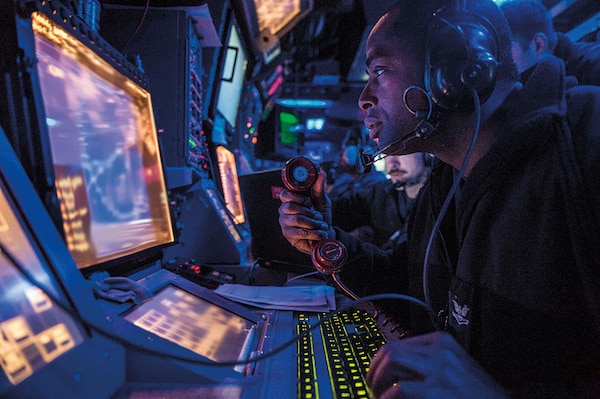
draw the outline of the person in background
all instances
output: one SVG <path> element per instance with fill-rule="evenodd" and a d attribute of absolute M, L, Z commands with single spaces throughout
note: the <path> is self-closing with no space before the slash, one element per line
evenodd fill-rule
<path fill-rule="evenodd" d="M 299 250 L 308 254 L 315 240 L 338 239 L 348 249 L 348 262 L 335 275 L 357 296 L 394 292 L 406 295 L 395 307 L 408 306 L 410 315 L 407 325 L 413 336 L 384 344 L 370 363 L 366 381 L 374 398 L 596 398 L 600 389 L 600 128 L 600 87 L 578 85 L 566 91 L 563 61 L 551 55 L 541 58 L 523 85 L 512 59 L 510 30 L 502 13 L 492 0 L 422 0 L 396 2 L 373 26 L 366 43 L 367 82 L 358 100 L 371 136 L 385 154 L 398 155 L 419 152 L 434 153 L 437 162 L 410 213 L 407 242 L 386 251 L 357 239 L 331 224 L 331 201 L 324 188 L 325 174 L 319 174 L 309 197 L 283 189 L 280 196 L 279 221 L 284 237 Z"/>
<path fill-rule="evenodd" d="M 337 198 L 344 195 L 349 195 L 359 190 L 367 189 L 377 182 L 386 180 L 385 174 L 372 168 L 369 172 L 361 173 L 357 168 L 358 157 L 362 151 L 373 152 L 376 144 L 368 139 L 361 126 L 355 126 L 350 129 L 345 136 L 337 164 L 335 166 L 333 174 L 333 184 L 328 186 L 328 193 L 331 198 Z"/>
<path fill-rule="evenodd" d="M 565 34 L 555 32 L 551 13 L 540 0 L 512 0 L 501 4 L 501 8 L 510 26 L 513 37 L 512 50 L 513 58 L 518 70 L 523 76 L 522 81 L 528 77 L 533 66 L 537 64 L 542 57 L 553 55 L 565 61 L 566 74 L 577 79 L 577 83 L 572 82 L 569 84 L 600 85 L 600 43 L 572 42 Z"/>
<path fill-rule="evenodd" d="M 405 240 L 408 219 L 410 211 L 420 189 L 425 183 L 430 173 L 432 161 L 432 155 L 425 153 L 415 153 L 406 155 L 390 156 L 385 157 L 386 173 L 390 178 L 376 183 L 367 189 L 354 191 L 333 200 L 332 211 L 333 224 L 344 230 L 350 232 L 358 238 L 384 248 L 388 248 Z"/>

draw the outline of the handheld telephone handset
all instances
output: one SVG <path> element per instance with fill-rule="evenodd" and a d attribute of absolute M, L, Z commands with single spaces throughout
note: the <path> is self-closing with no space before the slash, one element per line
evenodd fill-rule
<path fill-rule="evenodd" d="M 336 240 L 326 239 L 312 242 L 312 248 L 311 259 L 316 270 L 324 274 L 331 275 L 335 273 L 339 270 L 346 264 L 348 257 L 347 249 L 344 244 Z M 304 157 L 297 157 L 288 160 L 282 169 L 282 179 L 285 186 L 288 190 L 298 193 L 304 193 L 310 196 L 310 191 L 318 176 L 318 169 L 312 161 Z"/>
<path fill-rule="evenodd" d="M 342 283 L 337 273 L 346 265 L 348 258 L 348 253 L 347 249 L 343 243 L 337 240 L 325 239 L 311 243 L 312 247 L 311 259 L 314 266 L 318 272 L 327 275 L 331 275 L 334 281 L 343 293 L 352 299 L 360 301 L 360 297 Z M 284 184 L 287 189 L 293 192 L 309 195 L 312 188 L 318 177 L 318 170 L 314 163 L 307 158 L 303 157 L 296 157 L 288 160 L 282 169 L 282 179 Z M 393 319 L 387 316 L 384 321 L 384 325 Z M 373 317 L 377 319 L 379 312 L 378 309 Z M 390 332 L 394 332 L 398 327 L 395 325 Z M 372 164 L 372 158 L 366 160 Z"/>

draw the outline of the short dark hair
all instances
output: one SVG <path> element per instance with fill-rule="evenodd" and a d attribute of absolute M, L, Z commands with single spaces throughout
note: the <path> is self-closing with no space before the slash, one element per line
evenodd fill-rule
<path fill-rule="evenodd" d="M 402 44 L 406 50 L 418 57 L 422 57 L 418 61 L 425 63 L 425 48 L 430 26 L 434 21 L 434 12 L 445 8 L 450 9 L 456 5 L 456 0 L 399 0 L 388 9 L 386 13 L 394 11 L 400 12 L 400 16 L 394 24 L 393 34 L 403 39 Z M 513 61 L 511 52 L 512 40 L 509 26 L 503 14 L 492 0 L 466 0 L 467 10 L 488 20 L 495 30 L 498 38 L 498 60 L 497 79 L 501 81 L 517 81 L 519 77 L 516 67 Z"/>
<path fill-rule="evenodd" d="M 557 40 L 557 36 L 553 26 L 552 17 L 550 12 L 540 0 L 512 0 L 504 3 L 500 6 L 509 24 L 514 40 L 520 45 L 523 50 L 526 50 L 530 42 L 537 33 L 544 33 L 548 40 L 548 49 L 551 53 L 556 46 Z"/>

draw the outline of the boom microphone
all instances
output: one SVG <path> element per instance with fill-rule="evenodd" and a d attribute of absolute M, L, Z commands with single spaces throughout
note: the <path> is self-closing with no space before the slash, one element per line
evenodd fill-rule
<path fill-rule="evenodd" d="M 392 147 L 401 143 L 405 143 L 415 138 L 428 138 L 435 130 L 437 128 L 426 119 L 422 119 L 412 131 L 398 138 L 383 148 L 372 154 L 364 152 L 358 155 L 356 168 L 359 173 L 368 173 L 375 161 L 383 159 L 389 155 L 395 155 L 393 154 L 388 154 L 384 153 Z"/>
<path fill-rule="evenodd" d="M 434 112 L 434 105 L 430 96 L 425 90 L 418 86 L 410 86 L 404 91 L 403 100 L 407 110 L 413 114 L 419 121 L 414 129 L 410 132 L 393 141 L 389 144 L 374 154 L 363 152 L 357 157 L 356 166 L 357 173 L 366 173 L 370 171 L 373 164 L 376 160 L 384 159 L 387 156 L 396 154 L 384 154 L 390 148 L 401 143 L 405 143 L 415 138 L 427 138 L 436 130 L 438 117 L 437 112 Z M 423 94 L 428 104 L 428 109 L 424 110 L 414 109 L 410 106 L 408 97 L 409 93 L 414 92 L 414 90 Z"/>

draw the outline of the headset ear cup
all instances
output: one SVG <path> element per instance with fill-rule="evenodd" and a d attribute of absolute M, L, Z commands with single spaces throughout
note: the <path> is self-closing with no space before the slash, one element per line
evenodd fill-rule
<path fill-rule="evenodd" d="M 475 62 L 469 63 L 461 72 L 461 81 L 468 87 L 473 87 L 480 95 L 487 97 L 491 92 L 495 84 L 495 80 L 497 65 L 494 61 L 484 61 L 480 60 Z"/>
<path fill-rule="evenodd" d="M 476 90 L 482 104 L 489 96 L 495 87 L 498 53 L 498 41 L 496 33 L 492 25 L 483 17 L 465 11 L 445 16 L 442 11 L 430 28 L 426 49 L 426 58 L 425 85 L 434 103 L 443 109 L 462 111 L 468 111 L 474 108 L 472 90 Z"/>
<path fill-rule="evenodd" d="M 460 110 L 466 106 L 466 100 L 470 95 L 468 88 L 462 81 L 461 76 L 466 67 L 462 62 L 457 61 L 431 67 L 429 71 L 429 78 L 430 86 L 428 90 L 434 103 L 443 109 L 452 110 Z"/>

